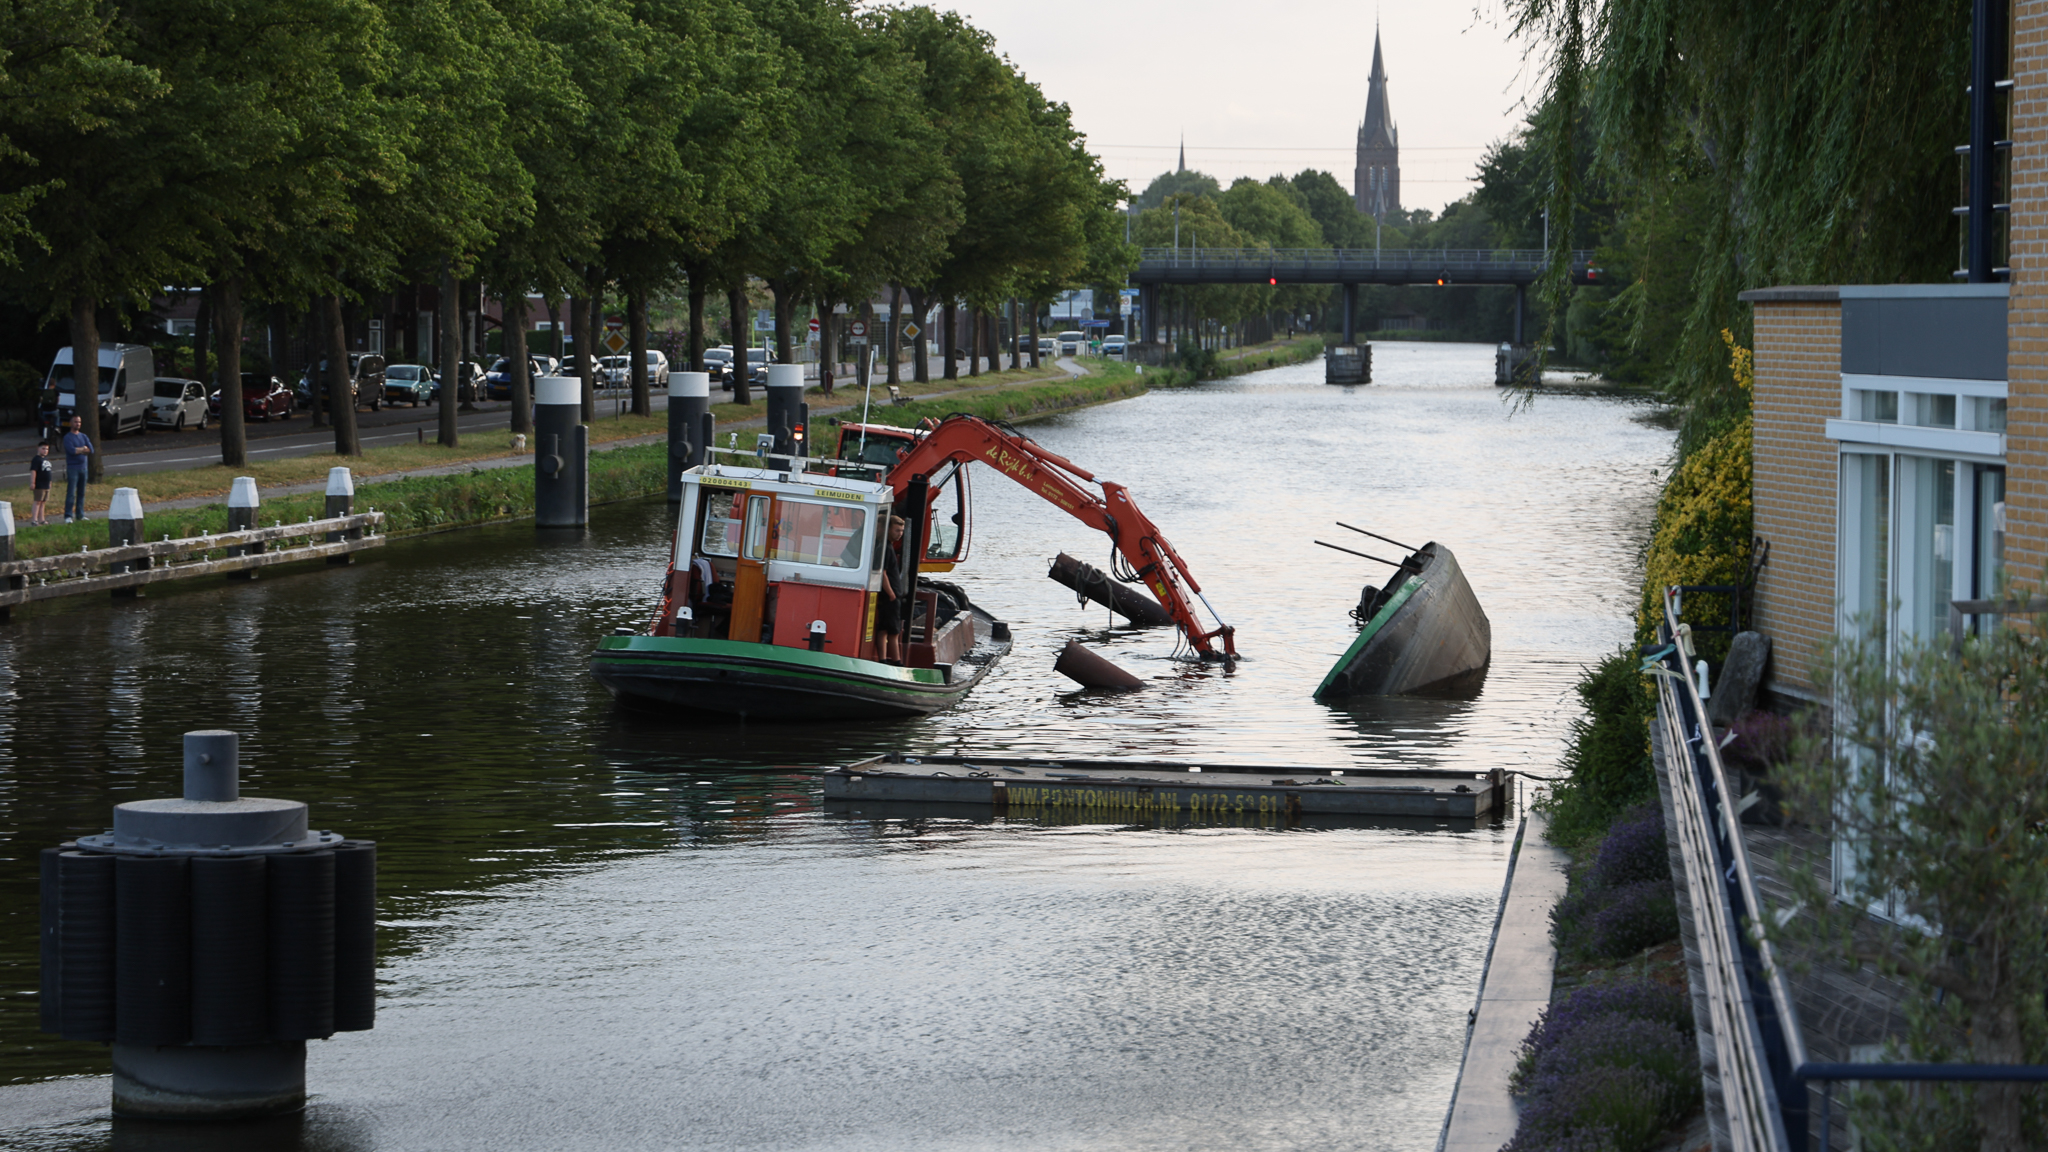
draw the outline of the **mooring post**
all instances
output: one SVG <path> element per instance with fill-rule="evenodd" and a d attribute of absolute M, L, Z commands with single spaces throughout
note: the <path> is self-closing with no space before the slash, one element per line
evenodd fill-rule
<path fill-rule="evenodd" d="M 803 393 L 803 368 L 799 365 L 769 365 L 766 370 L 766 425 L 775 442 L 771 452 L 792 456 L 798 455 L 795 433 L 800 417 Z"/>
<path fill-rule="evenodd" d="M 137 489 L 130 487 L 116 488 L 110 503 L 108 518 L 110 547 L 119 547 L 138 543 L 142 537 L 143 513 Z M 110 573 L 119 574 L 150 567 L 149 560 L 113 562 L 109 567 Z M 111 596 L 117 599 L 136 598 L 140 590 L 134 587 L 112 589 Z"/>
<path fill-rule="evenodd" d="M 575 377 L 544 377 L 536 382 L 535 431 L 535 480 L 536 526 L 545 528 L 586 526 L 588 518 L 588 428 L 581 423 L 581 382 Z"/>
<path fill-rule="evenodd" d="M 710 390 L 708 372 L 671 372 L 669 384 L 668 432 L 668 498 L 671 503 L 679 503 L 683 493 L 681 473 L 704 462 L 708 440 L 695 438 L 708 415 Z"/>
<path fill-rule="evenodd" d="M 15 528 L 11 502 L 0 500 L 0 563 L 12 561 L 15 533 Z M 9 576 L 4 584 L 7 589 L 13 590 L 25 587 L 26 576 Z M 0 623 L 11 619 L 11 610 L 9 606 L 0 605 Z"/>
<path fill-rule="evenodd" d="M 375 1026 L 375 845 L 311 828 L 304 802 L 239 796 L 237 735 L 223 730 L 186 733 L 182 798 L 132 801 L 114 806 L 113 830 L 42 850 L 40 1028 L 72 1040 L 112 1042 L 112 1107 L 117 1116 L 159 1119 L 224 1120 L 298 1111 L 305 1103 L 305 1041 Z"/>
<path fill-rule="evenodd" d="M 352 516 L 354 489 L 351 470 L 344 465 L 330 468 L 323 515 L 327 518 Z M 361 537 L 361 529 L 335 530 L 326 534 L 325 541 L 332 543 Z M 352 562 L 352 556 L 347 553 L 328 557 L 327 563 L 331 565 L 345 565 Z"/>
<path fill-rule="evenodd" d="M 228 531 L 248 530 L 257 527 L 257 515 L 260 502 L 258 497 L 256 483 L 253 477 L 236 477 L 232 483 L 228 506 Z M 229 546 L 228 556 L 254 555 L 264 553 L 264 545 L 258 544 Z M 245 569 L 228 573 L 228 579 L 248 581 L 258 577 L 255 569 Z"/>

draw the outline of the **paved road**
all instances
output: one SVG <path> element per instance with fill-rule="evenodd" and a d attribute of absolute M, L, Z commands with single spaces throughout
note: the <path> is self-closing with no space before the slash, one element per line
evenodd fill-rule
<path fill-rule="evenodd" d="M 107 477 L 203 467 L 220 462 L 220 433 L 217 425 L 202 431 L 132 433 L 102 441 L 101 449 Z M 307 413 L 297 412 L 289 419 L 245 424 L 251 459 L 283 459 L 333 451 L 332 427 L 312 425 Z M 365 447 L 386 446 L 438 435 L 438 407 L 386 407 L 357 413 L 360 437 Z M 458 433 L 467 441 L 486 436 L 502 437 L 509 452 L 510 403 L 506 400 L 475 403 L 473 411 L 458 413 Z M 0 459 L 31 456 L 38 438 L 38 428 L 0 429 Z M 596 415 L 599 421 L 615 416 L 630 403 L 629 392 L 609 392 L 598 397 Z M 1085 370 L 1069 357 L 1057 362 L 1071 376 L 1085 375 Z M 654 411 L 663 413 L 668 405 L 665 390 L 652 396 Z M 980 385 L 961 371 L 959 390 L 970 390 Z M 942 379 L 942 363 L 932 360 L 932 379 Z M 838 393 L 842 399 L 854 391 L 847 380 Z M 728 393 L 717 393 L 713 399 L 730 398 Z"/>
<path fill-rule="evenodd" d="M 202 431 L 132 433 L 103 440 L 100 446 L 107 475 L 188 469 L 220 463 L 220 432 L 217 425 Z M 307 413 L 296 412 L 291 419 L 246 424 L 251 459 L 279 459 L 331 451 L 334 443 L 331 426 L 313 426 Z M 357 412 L 359 431 L 364 447 L 385 446 L 425 437 L 431 441 L 438 432 L 438 409 L 433 406 L 407 407 Z M 510 402 L 478 402 L 474 411 L 458 413 L 458 432 L 465 437 L 502 433 L 509 438 Z M 31 427 L 0 431 L 0 457 L 31 455 L 38 438 L 38 429 Z M 596 408 L 599 420 L 615 414 L 625 393 L 601 395 Z M 655 411 L 666 410 L 666 394 L 653 396 Z"/>

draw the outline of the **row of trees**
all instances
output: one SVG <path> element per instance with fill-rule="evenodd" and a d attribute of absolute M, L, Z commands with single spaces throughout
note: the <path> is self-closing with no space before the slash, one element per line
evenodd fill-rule
<path fill-rule="evenodd" d="M 203 285 L 218 350 L 225 464 L 245 463 L 239 363 L 244 310 L 278 305 L 313 314 L 324 342 L 337 453 L 361 453 L 347 383 L 343 305 L 416 282 L 441 285 L 442 443 L 456 442 L 457 280 L 480 279 L 504 300 L 509 349 L 524 341 L 527 292 L 566 301 L 588 407 L 593 321 L 608 293 L 625 300 L 633 346 L 635 411 L 650 410 L 644 359 L 649 295 L 687 292 L 692 366 L 701 367 L 703 301 L 718 292 L 740 316 L 750 281 L 766 283 L 785 342 L 796 304 L 866 300 L 883 283 L 906 287 L 914 303 L 1044 298 L 1073 283 L 1119 279 L 1129 260 L 1116 210 L 1123 189 L 1105 178 L 1068 115 L 997 53 L 990 37 L 954 15 L 920 7 L 863 9 L 846 0 L 38 0 L 0 6 L 0 291 L 51 318 L 68 316 L 83 396 L 93 394 L 100 311 L 142 307 L 166 285 Z M 524 378 L 515 381 L 514 428 L 527 419 Z"/>

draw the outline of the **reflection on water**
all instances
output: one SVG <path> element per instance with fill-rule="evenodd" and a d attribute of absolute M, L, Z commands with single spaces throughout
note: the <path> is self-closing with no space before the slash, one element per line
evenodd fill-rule
<path fill-rule="evenodd" d="M 380 840 L 381 1008 L 378 1030 L 312 1046 L 313 1108 L 299 1124 L 242 1133 L 231 1146 L 353 1149 L 538 1147 L 1416 1148 L 1440 1125 L 1508 845 L 1493 824 L 1151 825 L 1058 812 L 1007 821 L 945 811 L 827 811 L 811 778 L 758 769 L 840 763 L 890 749 L 1547 772 L 1555 761 L 1578 669 L 1624 637 L 1637 540 L 1670 439 L 1618 398 L 1550 397 L 1512 417 L 1492 387 L 1489 347 L 1378 345 L 1375 387 L 1327 388 L 1308 365 L 1078 412 L 1031 429 L 1045 445 L 1124 485 L 1173 539 L 1247 654 L 1234 671 L 1175 660 L 1169 631 L 1114 625 L 1043 575 L 1056 551 L 1104 563 L 1103 539 L 992 473 L 979 474 L 974 555 L 954 577 L 1014 628 L 1016 649 L 957 710 L 923 720 L 812 725 L 658 721 L 613 709 L 584 670 L 597 637 L 645 618 L 669 544 L 662 503 L 603 508 L 588 533 L 542 534 L 517 526 L 397 543 L 357 564 L 36 609 L 0 631 L 0 828 L 0 1079 L 0 1128 L 12 1144 L 53 1148 L 166 1147 L 185 1136 L 106 1122 L 104 1082 L 48 1079 L 105 1073 L 105 1051 L 34 1032 L 35 849 L 104 825 L 112 802 L 176 793 L 182 730 L 226 725 L 243 733 L 244 793 L 310 801 L 315 825 Z M 1317 704 L 1308 695 L 1353 634 L 1345 612 L 1380 569 L 1312 545 L 1339 518 L 1412 543 L 1437 538 L 1454 547 L 1494 625 L 1494 663 L 1477 697 Z M 1070 636 L 1090 643 L 1149 683 L 1133 694 L 1078 693 L 1050 667 Z"/>

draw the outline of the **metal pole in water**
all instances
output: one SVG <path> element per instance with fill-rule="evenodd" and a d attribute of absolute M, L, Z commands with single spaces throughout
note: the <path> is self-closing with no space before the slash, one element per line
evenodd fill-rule
<path fill-rule="evenodd" d="M 671 503 L 680 502 L 683 492 L 680 476 L 683 471 L 704 464 L 708 458 L 709 433 L 702 427 L 709 417 L 710 395 L 709 374 L 705 372 L 671 372 L 669 384 L 668 428 L 668 498 Z"/>
<path fill-rule="evenodd" d="M 581 423 L 581 381 L 573 377 L 543 377 L 536 384 L 535 432 L 536 436 L 536 527 L 583 527 L 588 519 L 587 475 L 588 454 L 587 427 Z"/>
<path fill-rule="evenodd" d="M 253 530 L 257 525 L 257 515 L 260 502 L 254 477 L 238 477 L 233 480 L 228 505 L 228 531 Z M 227 551 L 230 556 L 254 555 L 264 552 L 264 544 L 232 545 Z M 248 581 L 258 577 L 255 569 L 246 569 L 228 573 L 228 579 Z"/>
<path fill-rule="evenodd" d="M 16 534 L 11 502 L 0 500 L 0 563 L 13 560 L 13 547 Z M 26 583 L 26 576 L 9 576 L 4 585 L 9 590 L 21 589 Z M 0 623 L 11 619 L 11 607 L 0 605 Z"/>
<path fill-rule="evenodd" d="M 351 470 L 344 465 L 330 468 L 323 515 L 327 518 L 352 516 L 354 491 Z M 361 529 L 352 529 L 327 533 L 325 538 L 330 544 L 345 539 L 360 539 Z M 345 553 L 327 558 L 327 563 L 331 565 L 345 565 L 352 562 L 352 555 Z"/>
<path fill-rule="evenodd" d="M 40 1027 L 69 1039 L 112 1042 L 112 1103 L 116 1116 L 158 1119 L 226 1120 L 299 1111 L 305 1102 L 305 1041 L 375 1026 L 375 844 L 309 828 L 309 808 L 302 802 L 239 796 L 238 737 L 229 731 L 194 731 L 184 735 L 183 798 L 129 801 L 115 806 L 113 831 L 42 850 Z"/>
<path fill-rule="evenodd" d="M 803 370 L 801 365 L 769 365 L 766 370 L 766 422 L 768 431 L 775 437 L 773 453 L 793 456 L 799 455 L 796 432 L 801 416 L 803 389 Z"/>
<path fill-rule="evenodd" d="M 137 489 L 130 487 L 116 488 L 111 500 L 108 515 L 110 548 L 138 543 L 142 537 L 143 514 Z M 123 561 L 110 565 L 110 572 L 118 574 L 149 567 L 149 560 Z M 139 589 L 134 587 L 112 589 L 112 597 L 118 599 L 131 599 L 139 596 Z"/>

